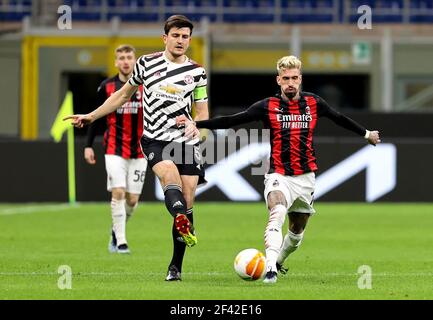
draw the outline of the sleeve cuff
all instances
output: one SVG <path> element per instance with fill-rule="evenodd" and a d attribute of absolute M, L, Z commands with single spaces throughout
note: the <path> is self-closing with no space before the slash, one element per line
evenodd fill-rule
<path fill-rule="evenodd" d="M 368 139 L 370 134 L 370 131 L 368 130 L 366 130 L 366 132 L 364 136 L 365 139 Z"/>
<path fill-rule="evenodd" d="M 130 85 L 137 87 L 141 84 L 139 83 L 137 83 L 132 76 L 128 81 Z"/>

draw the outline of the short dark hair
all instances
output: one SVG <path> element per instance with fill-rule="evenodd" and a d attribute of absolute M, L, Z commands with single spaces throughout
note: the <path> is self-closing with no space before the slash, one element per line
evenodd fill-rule
<path fill-rule="evenodd" d="M 166 21 L 164 27 L 164 31 L 167 36 L 169 32 L 173 27 L 178 28 L 183 28 L 185 27 L 190 28 L 190 35 L 192 34 L 193 26 L 192 22 L 185 16 L 181 15 L 171 15 Z"/>

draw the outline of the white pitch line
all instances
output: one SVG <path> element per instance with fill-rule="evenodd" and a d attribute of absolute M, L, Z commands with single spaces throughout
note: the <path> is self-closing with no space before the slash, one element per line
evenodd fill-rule
<path fill-rule="evenodd" d="M 39 205 L 41 206 L 36 205 L 28 206 L 14 207 L 10 208 L 0 209 L 0 216 L 12 215 L 19 214 L 31 214 L 37 212 L 50 212 L 62 210 L 66 210 L 74 208 L 76 208 L 76 205 L 72 206 L 69 204 L 58 204 L 56 205 Z"/>
<path fill-rule="evenodd" d="M 157 273 L 153 272 L 145 273 L 136 273 L 114 272 L 78 272 L 76 273 L 72 273 L 73 276 L 132 276 L 155 275 L 165 275 L 165 272 L 161 272 Z M 59 273 L 53 272 L 0 272 L 0 276 L 50 276 L 59 275 Z M 233 273 L 219 273 L 215 272 L 205 273 L 196 273 L 192 272 L 192 273 L 187 272 L 183 274 L 192 275 L 206 275 L 210 276 L 219 275 L 229 275 Z"/>
<path fill-rule="evenodd" d="M 134 276 L 153 275 L 157 275 L 166 274 L 163 272 L 158 273 L 152 272 L 146 273 L 110 272 L 79 272 L 71 274 L 74 276 Z M 305 273 L 296 273 L 290 274 L 281 277 L 325 277 L 329 276 L 334 277 L 355 277 L 360 275 L 356 273 L 321 273 L 317 274 Z M 372 277 L 378 276 L 381 277 L 391 277 L 412 276 L 429 277 L 433 277 L 433 272 L 426 272 L 390 273 L 376 273 L 372 272 Z M 59 273 L 53 272 L 0 272 L 0 276 L 48 276 L 59 275 Z M 235 273 L 211 272 L 186 272 L 182 274 L 189 275 L 196 275 L 219 276 L 233 275 Z"/>

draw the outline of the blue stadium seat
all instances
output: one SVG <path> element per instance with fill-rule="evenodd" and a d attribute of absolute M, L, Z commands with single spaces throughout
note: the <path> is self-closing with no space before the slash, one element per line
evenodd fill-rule
<path fill-rule="evenodd" d="M 414 23 L 432 23 L 433 21 L 433 0 L 411 0 L 410 3 L 411 14 L 410 17 L 410 22 Z"/>
<path fill-rule="evenodd" d="M 72 10 L 72 16 L 74 20 L 83 21 L 97 21 L 101 19 L 100 10 L 97 9 L 101 7 L 101 0 L 67 0 L 62 2 L 63 4 L 71 6 Z M 93 8 L 93 11 L 89 11 Z"/>
<path fill-rule="evenodd" d="M 30 15 L 31 13 L 31 0 L 12 0 L 5 2 L 12 8 L 14 8 L 10 11 L 6 12 L 0 11 L 0 21 L 20 21 L 26 16 Z"/>
<path fill-rule="evenodd" d="M 275 3 L 273 0 L 240 0 L 236 1 L 224 0 L 223 4 L 225 8 L 229 9 L 231 8 L 239 10 L 242 10 L 242 13 L 225 13 L 223 19 L 226 22 L 274 22 L 274 10 L 273 10 Z M 259 11 L 261 10 L 266 10 L 263 12 Z"/>
<path fill-rule="evenodd" d="M 202 1 L 198 0 L 167 0 L 166 3 L 167 8 L 165 16 L 166 18 L 172 15 L 177 14 L 182 14 L 186 16 L 193 21 L 199 21 L 206 16 L 212 22 L 216 21 L 217 15 L 216 13 L 217 1 L 215 0 Z M 216 8 L 208 12 L 204 12 L 200 11 L 205 7 L 210 8 Z M 176 9 L 170 7 L 183 7 L 182 10 Z"/>
<path fill-rule="evenodd" d="M 108 12 L 107 19 L 110 19 L 114 17 L 119 17 L 123 21 L 149 22 L 153 22 L 158 21 L 158 15 L 157 10 L 150 10 L 145 7 L 158 8 L 159 4 L 158 0 L 144 1 L 146 0 L 108 0 L 109 14 Z"/>
<path fill-rule="evenodd" d="M 215 22 L 217 19 L 217 13 L 218 1 L 216 0 L 206 0 L 202 1 L 198 0 L 195 0 L 195 4 L 199 9 L 203 9 L 208 8 L 206 9 L 210 11 L 205 12 L 197 13 L 190 18 L 194 20 L 195 21 L 199 21 L 204 17 L 206 16 L 211 22 Z"/>
<path fill-rule="evenodd" d="M 323 13 L 324 9 L 332 9 L 334 5 L 335 0 L 308 0 L 304 1 L 298 0 L 282 0 L 282 22 L 295 23 L 332 23 L 334 18 L 332 13 L 328 13 L 324 12 Z"/>
<path fill-rule="evenodd" d="M 63 4 L 71 6 L 73 10 L 73 19 L 80 21 L 98 21 L 105 18 L 110 19 L 116 15 L 123 21 L 154 22 L 160 20 L 159 12 L 160 0 L 63 0 Z M 403 0 L 350 0 L 351 11 L 349 15 L 349 23 L 356 23 L 360 16 L 357 12 L 357 8 L 362 5 L 369 5 L 373 11 L 373 23 L 399 23 L 404 21 L 406 12 L 404 6 L 409 3 L 409 22 L 414 23 L 433 23 L 433 0 L 413 0 L 409 1 Z M 345 0 L 280 0 L 281 6 L 281 15 L 280 20 L 284 23 L 331 23 L 345 20 L 344 4 Z M 223 21 L 229 23 L 265 22 L 270 23 L 275 22 L 275 0 L 223 0 Z M 194 21 L 199 21 L 206 16 L 212 22 L 217 21 L 219 12 L 218 7 L 220 0 L 163 0 L 162 2 L 165 7 L 165 17 L 175 14 L 184 14 Z M 24 17 L 31 14 L 32 0 L 1 0 L 0 3 L 6 2 L 12 9 L 7 12 L 0 11 L 0 20 L 11 21 L 19 21 Z M 334 11 L 335 5 L 338 5 L 339 11 L 336 18 Z M 107 5 L 106 12 L 103 5 Z"/>

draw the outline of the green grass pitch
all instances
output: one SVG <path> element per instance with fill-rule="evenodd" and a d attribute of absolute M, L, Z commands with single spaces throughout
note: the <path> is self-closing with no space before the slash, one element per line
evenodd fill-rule
<path fill-rule="evenodd" d="M 433 299 L 433 204 L 338 204 L 316 203 L 317 214 L 311 218 L 301 248 L 290 257 L 286 264 L 289 268 L 289 274 L 281 277 L 275 285 L 265 285 L 261 281 L 249 282 L 240 279 L 233 271 L 233 259 L 240 250 L 251 247 L 263 250 L 263 235 L 268 216 L 264 204 L 197 203 L 195 207 L 195 224 L 199 241 L 197 246 L 187 249 L 182 282 L 165 282 L 164 279 L 172 248 L 171 231 L 171 219 L 162 203 L 141 203 L 127 227 L 127 235 L 132 254 L 128 256 L 108 253 L 107 248 L 111 220 L 108 202 L 99 204 L 80 204 L 76 206 L 48 204 L 38 205 L 0 205 L 0 299 L 196 299 L 200 300 L 237 299 L 267 300 L 276 299 Z M 58 268 L 62 265 L 70 266 L 72 273 L 72 290 L 58 289 Z M 358 267 L 368 265 L 372 271 L 372 289 L 358 289 Z"/>

